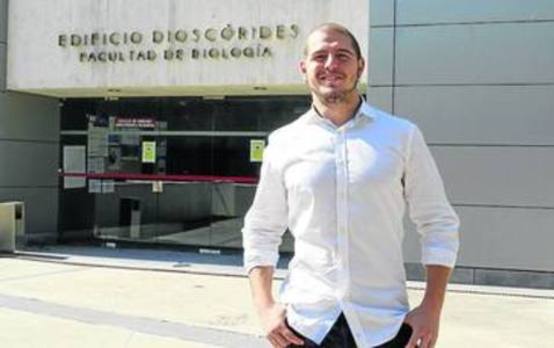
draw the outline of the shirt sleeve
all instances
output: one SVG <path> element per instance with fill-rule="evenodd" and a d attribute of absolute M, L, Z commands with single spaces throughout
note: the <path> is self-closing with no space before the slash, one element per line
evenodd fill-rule
<path fill-rule="evenodd" d="M 242 231 L 243 237 L 244 259 L 244 266 L 248 274 L 255 266 L 276 266 L 279 257 L 278 248 L 281 243 L 282 237 L 287 227 L 287 219 L 288 215 L 285 188 L 280 174 L 275 163 L 274 150 L 271 143 L 266 147 L 261 168 L 260 178 L 252 205 L 246 215 Z"/>
<path fill-rule="evenodd" d="M 421 237 L 422 261 L 423 265 L 441 265 L 454 268 L 459 247 L 459 219 L 447 199 L 442 180 L 434 160 L 419 129 L 414 127 L 410 139 L 405 175 L 405 194 L 408 205 L 410 218 L 414 222 Z"/>

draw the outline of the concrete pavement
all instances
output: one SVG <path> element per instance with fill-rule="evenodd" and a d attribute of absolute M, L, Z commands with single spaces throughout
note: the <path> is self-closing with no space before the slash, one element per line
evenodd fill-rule
<path fill-rule="evenodd" d="M 0 347 L 18 348 L 113 347 L 147 348 L 168 347 L 268 347 L 262 337 L 254 310 L 250 301 L 248 283 L 240 266 L 240 255 L 200 255 L 195 253 L 142 250 L 95 248 L 53 247 L 0 257 Z M 541 290 L 457 285 L 450 286 L 444 313 L 438 347 L 554 347 L 554 290 Z M 410 282 L 410 303 L 417 304 L 423 293 L 421 283 Z M 282 277 L 284 271 L 278 271 L 278 277 Z M 281 285 L 279 279 L 274 287 Z"/>

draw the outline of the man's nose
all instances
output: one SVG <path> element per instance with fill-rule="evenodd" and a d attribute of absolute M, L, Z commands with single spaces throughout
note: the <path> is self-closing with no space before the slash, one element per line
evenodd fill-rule
<path fill-rule="evenodd" d="M 337 61 L 333 54 L 329 54 L 326 59 L 324 64 L 325 68 L 332 68 L 336 66 Z"/>

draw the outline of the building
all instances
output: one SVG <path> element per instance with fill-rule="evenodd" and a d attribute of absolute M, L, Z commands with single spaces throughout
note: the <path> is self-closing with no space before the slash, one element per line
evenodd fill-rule
<path fill-rule="evenodd" d="M 306 32 L 321 21 L 345 22 L 360 39 L 368 61 L 368 73 L 362 80 L 361 89 L 375 106 L 413 120 L 422 128 L 445 180 L 448 194 L 462 220 L 462 244 L 455 281 L 554 287 L 554 185 L 550 184 L 554 168 L 554 3 L 544 0 L 465 0 L 403 0 L 257 1 L 99 0 L 1 1 L 0 47 L 2 92 L 0 96 L 0 200 L 24 200 L 26 211 L 26 241 L 32 243 L 78 240 L 137 241 L 148 243 L 225 248 L 240 248 L 240 223 L 252 197 L 267 132 L 295 118 L 309 106 L 308 94 L 295 68 Z M 405 249 L 410 276 L 420 276 L 418 238 L 408 222 Z M 282 251 L 292 251 L 291 239 L 286 237 Z"/>

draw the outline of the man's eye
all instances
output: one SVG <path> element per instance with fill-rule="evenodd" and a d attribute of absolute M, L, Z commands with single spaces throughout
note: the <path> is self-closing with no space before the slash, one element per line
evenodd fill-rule
<path fill-rule="evenodd" d="M 316 55 L 315 57 L 314 55 L 314 60 L 319 61 L 323 61 L 327 58 L 326 57 L 325 55 Z"/>

